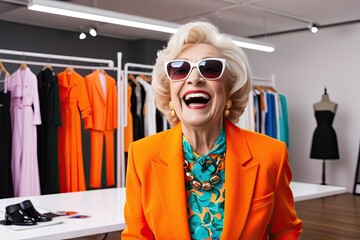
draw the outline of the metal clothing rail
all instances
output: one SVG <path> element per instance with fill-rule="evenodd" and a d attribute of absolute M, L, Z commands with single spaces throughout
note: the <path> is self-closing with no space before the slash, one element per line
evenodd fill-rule
<path fill-rule="evenodd" d="M 127 73 L 128 74 L 142 75 L 151 76 L 152 74 L 152 72 L 146 72 L 138 71 L 134 71 L 128 70 Z"/>
<path fill-rule="evenodd" d="M 123 108 L 121 104 L 121 102 L 124 98 L 124 94 L 127 93 L 127 88 L 122 87 L 125 85 L 121 84 L 122 77 L 122 73 L 121 69 L 122 65 L 122 53 L 118 51 L 117 56 L 117 76 L 118 84 L 117 82 L 118 98 L 118 117 L 117 140 L 117 154 L 116 159 L 117 163 L 116 168 L 116 178 L 117 186 L 118 188 L 126 186 L 125 185 L 125 169 L 126 163 L 125 165 L 124 144 L 124 119 L 123 121 L 124 116 L 123 112 L 127 112 L 126 111 L 127 108 Z"/>
<path fill-rule="evenodd" d="M 117 70 L 117 68 L 115 67 L 111 67 L 93 66 L 88 66 L 69 64 L 63 64 L 50 62 L 46 62 L 28 61 L 21 60 L 5 59 L 1 58 L 0 60 L 5 63 L 12 63 L 21 64 L 34 65 L 41 66 L 50 65 L 53 67 L 63 67 L 65 68 L 70 66 L 77 69 L 89 69 L 89 70 L 93 69 L 97 69 L 100 67 L 105 70 Z"/>
<path fill-rule="evenodd" d="M 32 52 L 20 51 L 12 50 L 0 49 L 0 54 L 4 54 L 21 56 L 26 57 L 26 56 L 31 57 L 41 58 L 45 58 L 49 60 L 52 59 L 62 60 L 71 61 L 83 62 L 100 63 L 107 64 L 108 67 L 114 67 L 114 62 L 111 60 L 105 59 L 89 58 L 73 56 L 61 55 L 49 54 Z"/>

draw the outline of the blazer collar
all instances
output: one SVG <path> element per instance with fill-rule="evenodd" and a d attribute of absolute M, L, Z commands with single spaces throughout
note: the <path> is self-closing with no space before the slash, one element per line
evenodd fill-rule
<path fill-rule="evenodd" d="M 50 95 L 51 91 L 50 89 L 53 88 L 53 85 L 56 84 L 57 78 L 56 80 L 56 75 L 54 71 L 48 68 L 44 69 L 43 69 L 37 76 L 39 84 L 38 83 L 39 90 L 38 88 L 39 94 L 39 96 L 46 96 Z"/>
<path fill-rule="evenodd" d="M 106 99 L 104 91 L 101 84 L 101 80 L 99 74 L 100 74 L 99 71 L 93 71 L 93 80 L 97 90 L 101 96 L 101 97 L 103 101 L 105 105 L 106 103 Z M 107 91 L 109 81 L 107 79 L 108 77 L 106 73 L 104 73 L 104 75 L 106 83 L 105 85 L 106 87 L 105 91 Z"/>
<path fill-rule="evenodd" d="M 246 222 L 249 212 L 256 180 L 258 168 L 258 163 L 251 163 L 252 156 L 244 131 L 239 128 L 227 120 L 225 126 L 226 132 L 226 143 L 225 174 L 225 209 L 224 226 L 221 239 L 238 239 L 242 232 Z"/>
<path fill-rule="evenodd" d="M 258 168 L 258 163 L 251 163 L 252 156 L 244 133 L 242 130 L 227 120 L 225 121 L 226 136 L 225 182 L 226 186 L 225 195 L 225 211 L 224 226 L 221 239 L 237 239 L 241 234 L 245 225 L 250 207 Z M 177 124 L 167 136 L 164 142 L 163 148 L 158 159 L 152 162 L 152 169 L 154 173 L 159 194 L 164 212 L 164 216 L 168 219 L 172 232 L 174 239 L 190 239 L 189 233 L 185 236 L 183 235 L 189 232 L 187 211 L 187 201 L 184 186 L 185 183 L 183 165 L 182 135 L 181 124 Z"/>
<path fill-rule="evenodd" d="M 80 80 L 78 80 L 82 78 L 82 76 L 80 75 L 74 70 L 70 72 L 66 70 L 58 74 L 58 84 L 66 88 L 70 88 L 75 85 L 75 86 L 79 84 Z"/>
<path fill-rule="evenodd" d="M 188 220 L 186 208 L 185 182 L 184 175 L 183 164 L 182 135 L 181 124 L 178 124 L 172 128 L 164 142 L 163 147 L 158 160 L 154 160 L 152 163 L 152 168 L 155 176 L 160 199 L 161 199 L 161 204 L 164 210 L 164 215 L 168 220 L 173 236 L 168 238 L 190 240 L 190 235 L 188 234 L 185 236 L 183 235 L 189 232 Z"/>
<path fill-rule="evenodd" d="M 30 69 L 27 67 L 24 69 L 19 68 L 13 73 L 12 78 L 12 85 L 15 86 L 25 87 L 26 86 L 30 86 L 31 83 L 30 82 L 27 78 L 29 78 L 32 73 Z"/>

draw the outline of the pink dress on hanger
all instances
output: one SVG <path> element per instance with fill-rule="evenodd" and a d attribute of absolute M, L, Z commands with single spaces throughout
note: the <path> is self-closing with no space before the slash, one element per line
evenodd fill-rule
<path fill-rule="evenodd" d="M 39 101 L 37 79 L 36 75 L 27 67 L 25 68 L 20 68 L 12 74 L 10 83 L 8 89 L 11 93 L 11 101 L 10 106 L 12 133 L 12 158 L 11 162 L 13 183 L 14 187 L 14 197 L 24 196 L 41 195 L 38 169 L 37 146 L 37 132 L 36 125 L 40 125 L 41 121 Z"/>

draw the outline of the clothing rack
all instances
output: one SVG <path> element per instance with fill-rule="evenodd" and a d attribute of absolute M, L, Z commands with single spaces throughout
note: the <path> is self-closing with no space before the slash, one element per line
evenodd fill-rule
<path fill-rule="evenodd" d="M 259 86 L 268 86 L 276 88 L 275 87 L 275 76 L 273 73 L 270 78 L 266 77 L 258 77 L 254 76 L 251 78 L 252 84 L 252 85 Z"/>
<path fill-rule="evenodd" d="M 117 67 L 114 66 L 114 60 L 82 57 L 74 56 L 60 55 L 41 53 L 0 49 L 0 60 L 3 62 L 17 64 L 23 64 L 41 66 L 49 65 L 53 67 L 72 67 L 76 69 L 91 69 L 95 70 L 100 68 L 106 70 L 117 71 L 117 78 L 119 82 L 121 79 L 121 73 L 122 53 L 117 51 Z M 120 171 L 125 169 L 123 152 L 123 148 L 118 148 L 117 155 L 117 187 L 121 187 L 125 184 L 119 180 L 125 177 L 125 171 Z M 119 114 L 118 121 L 117 138 L 117 142 L 118 146 L 123 146 L 123 140 L 124 136 L 123 129 L 123 114 Z M 123 85 L 118 83 L 117 85 L 118 95 L 118 99 L 123 99 Z M 5 59 L 1 58 L 1 54 L 7 55 L 18 56 L 22 56 L 24 59 Z M 38 58 L 47 59 L 47 62 L 41 61 L 26 60 L 25 57 Z M 73 62 L 84 63 L 91 63 L 95 65 L 86 65 L 72 64 Z M 118 112 L 121 113 L 125 109 L 118 103 Z M 71 62 L 70 64 L 59 63 L 55 60 Z M 119 176 L 121 172 L 124 176 Z"/>
<path fill-rule="evenodd" d="M 127 89 L 128 85 L 128 75 L 131 74 L 140 75 L 151 76 L 152 74 L 153 65 L 140 64 L 128 62 L 124 64 L 124 79 L 122 87 L 122 97 L 119 97 L 119 102 L 118 106 L 123 110 L 119 112 L 119 126 L 121 126 L 122 135 L 118 136 L 118 140 L 122 139 L 121 140 L 118 145 L 119 150 L 118 153 L 118 166 L 124 166 L 124 167 L 118 168 L 117 171 L 118 181 L 117 181 L 120 185 L 120 187 L 125 187 L 125 160 L 124 153 L 125 153 L 124 144 L 124 129 L 127 125 L 127 111 L 126 111 L 128 103 L 127 98 L 128 100 L 128 93 Z M 146 70 L 144 71 L 139 71 L 138 69 Z"/>

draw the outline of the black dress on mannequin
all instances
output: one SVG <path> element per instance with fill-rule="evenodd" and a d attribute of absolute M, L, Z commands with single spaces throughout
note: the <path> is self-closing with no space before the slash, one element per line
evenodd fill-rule
<path fill-rule="evenodd" d="M 311 149 L 310 158 L 317 159 L 322 159 L 323 161 L 322 185 L 326 185 L 325 178 L 325 160 L 332 160 L 339 159 L 339 155 L 337 139 L 336 132 L 332 126 L 336 111 L 337 107 L 337 103 L 330 101 L 330 100 L 325 87 L 325 91 L 322 96 L 322 100 L 314 104 L 315 115 L 317 126 L 315 130 L 313 135 Z"/>
<path fill-rule="evenodd" d="M 316 159 L 339 159 L 339 155 L 338 148 L 336 132 L 332 126 L 333 120 L 336 114 L 328 110 L 316 110 L 315 113 L 315 117 L 317 122 L 317 126 L 314 132 L 312 142 L 311 152 L 310 157 Z"/>
<path fill-rule="evenodd" d="M 325 93 L 324 93 L 320 102 L 314 104 L 315 115 L 317 126 L 314 132 L 312 141 L 311 152 L 310 157 L 316 159 L 339 159 L 339 155 L 337 139 L 336 132 L 332 126 L 337 106 L 336 102 L 331 102 L 325 88 Z"/>

